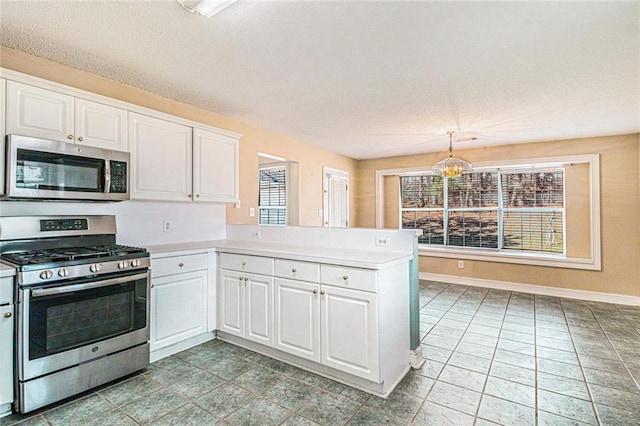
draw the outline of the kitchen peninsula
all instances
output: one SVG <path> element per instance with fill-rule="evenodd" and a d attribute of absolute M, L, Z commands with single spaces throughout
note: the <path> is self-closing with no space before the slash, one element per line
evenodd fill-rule
<path fill-rule="evenodd" d="M 410 289 L 410 270 L 416 233 L 412 231 L 228 225 L 225 240 L 150 246 L 152 278 L 151 339 L 151 360 L 158 359 L 216 337 L 379 396 L 387 396 L 411 367 L 409 311 Z"/>

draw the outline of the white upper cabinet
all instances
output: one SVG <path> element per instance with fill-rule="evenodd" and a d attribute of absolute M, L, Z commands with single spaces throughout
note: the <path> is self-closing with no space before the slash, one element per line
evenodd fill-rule
<path fill-rule="evenodd" d="M 131 199 L 186 201 L 192 200 L 192 128 L 190 127 L 147 116 L 129 112 L 129 131 L 131 146 L 132 178 L 131 189 Z"/>
<path fill-rule="evenodd" d="M 83 99 L 75 99 L 75 136 L 78 143 L 94 147 L 109 149 L 128 152 L 128 144 L 127 111 L 125 110 L 93 102 Z"/>
<path fill-rule="evenodd" d="M 5 162 L 4 135 L 6 135 L 5 126 L 6 85 L 6 81 L 4 79 L 0 79 L 0 134 L 2 137 L 2 141 L 0 141 L 0 167 L 4 167 Z M 4 168 L 0 169 L 0 194 L 4 194 Z"/>
<path fill-rule="evenodd" d="M 193 154 L 193 189 L 196 201 L 235 202 L 238 198 L 238 139 L 225 135 L 200 129 L 194 129 Z"/>
<path fill-rule="evenodd" d="M 12 81 L 7 81 L 7 90 L 6 133 L 37 137 L 48 139 L 128 152 L 127 133 L 127 110 L 117 108 L 56 92 Z"/>
<path fill-rule="evenodd" d="M 37 137 L 66 142 L 74 142 L 73 127 L 73 111 L 74 97 L 40 88 L 11 81 L 7 81 L 7 90 L 6 133 Z"/>

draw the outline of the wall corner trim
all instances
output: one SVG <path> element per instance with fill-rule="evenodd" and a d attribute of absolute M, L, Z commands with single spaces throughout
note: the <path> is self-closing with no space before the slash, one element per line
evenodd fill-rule
<path fill-rule="evenodd" d="M 567 298 L 591 301 L 636 306 L 640 306 L 640 296 L 623 295 L 619 294 L 597 292 L 528 284 L 466 277 L 448 275 L 424 272 L 420 272 L 419 275 L 420 280 L 425 280 L 478 287 L 482 287 L 512 291 Z"/>

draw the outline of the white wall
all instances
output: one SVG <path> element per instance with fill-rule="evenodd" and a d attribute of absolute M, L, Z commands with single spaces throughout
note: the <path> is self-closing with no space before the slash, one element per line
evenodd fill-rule
<path fill-rule="evenodd" d="M 51 215 L 76 215 L 80 214 L 105 215 L 115 215 L 117 226 L 117 242 L 121 244 L 141 246 L 172 243 L 213 240 L 225 238 L 225 205 L 216 203 L 184 203 L 140 201 L 126 201 L 115 203 L 77 203 L 5 201 L 0 203 L 0 216 Z M 162 232 L 163 220 L 171 221 L 171 231 L 167 233 Z"/>

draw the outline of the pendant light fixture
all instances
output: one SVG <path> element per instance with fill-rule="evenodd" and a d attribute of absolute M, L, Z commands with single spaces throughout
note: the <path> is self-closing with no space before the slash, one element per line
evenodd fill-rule
<path fill-rule="evenodd" d="M 440 161 L 433 166 L 433 172 L 449 178 L 453 178 L 462 174 L 465 173 L 471 172 L 473 168 L 471 164 L 454 156 L 452 148 L 452 139 L 453 131 L 449 131 L 449 152 L 448 157 Z"/>

